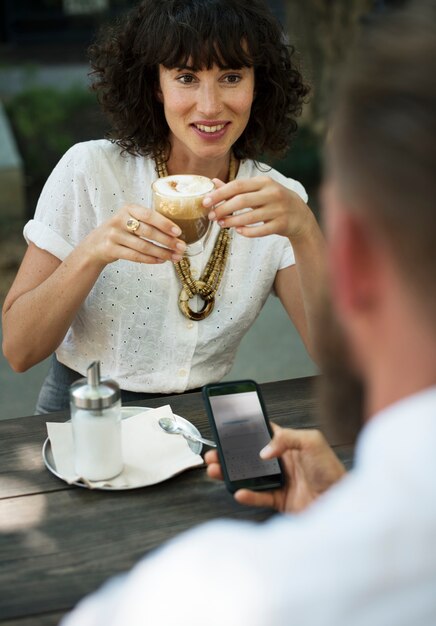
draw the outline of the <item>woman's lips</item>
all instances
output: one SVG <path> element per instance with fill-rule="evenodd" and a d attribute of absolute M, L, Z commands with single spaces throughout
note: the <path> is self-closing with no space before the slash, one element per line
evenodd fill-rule
<path fill-rule="evenodd" d="M 219 139 L 226 133 L 229 122 L 221 122 L 219 123 L 208 124 L 196 123 L 192 123 L 191 127 L 198 135 L 204 139 L 208 140 Z"/>

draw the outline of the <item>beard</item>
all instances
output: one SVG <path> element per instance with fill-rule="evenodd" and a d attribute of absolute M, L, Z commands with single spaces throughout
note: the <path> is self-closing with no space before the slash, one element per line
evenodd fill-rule
<path fill-rule="evenodd" d="M 321 429 L 331 445 L 355 443 L 358 435 L 364 423 L 364 404 L 365 394 L 363 378 L 359 374 L 353 365 L 346 336 L 334 312 L 329 298 L 325 296 L 322 303 L 320 319 L 316 331 L 315 343 L 317 347 L 321 372 L 318 383 L 318 397 L 320 409 Z"/>

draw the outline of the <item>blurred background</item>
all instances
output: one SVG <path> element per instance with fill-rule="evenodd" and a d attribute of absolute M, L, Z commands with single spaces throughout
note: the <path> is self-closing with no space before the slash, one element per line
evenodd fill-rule
<path fill-rule="evenodd" d="M 52 169 L 64 152 L 76 142 L 104 137 L 108 125 L 100 113 L 94 94 L 88 91 L 88 67 L 86 50 L 101 25 L 120 16 L 136 4 L 138 0 L 0 0 L 0 301 L 1 305 L 14 278 L 25 249 L 22 231 L 25 222 L 32 218 L 40 191 Z M 284 159 L 270 163 L 284 174 L 301 181 L 309 192 L 309 204 L 318 215 L 317 196 L 320 179 L 320 155 L 330 94 L 340 67 L 359 29 L 377 19 L 392 6 L 402 4 L 400 0 L 268 0 L 271 7 L 284 27 L 290 41 L 298 50 L 303 73 L 312 87 L 311 97 L 303 113 L 299 131 L 291 149 Z M 243 341 L 235 363 L 227 379 L 250 377 L 262 382 L 316 374 L 316 368 L 307 355 L 298 336 L 276 298 L 270 297 L 257 321 Z M 39 388 L 48 368 L 48 360 L 21 374 L 14 373 L 0 354 L 0 419 L 32 414 Z"/>

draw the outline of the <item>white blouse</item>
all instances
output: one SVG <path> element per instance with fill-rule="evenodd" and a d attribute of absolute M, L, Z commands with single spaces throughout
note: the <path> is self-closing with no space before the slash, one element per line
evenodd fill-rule
<path fill-rule="evenodd" d="M 232 231 L 231 249 L 213 312 L 204 320 L 197 322 L 185 318 L 178 308 L 178 296 L 181 286 L 172 263 L 149 265 L 120 260 L 106 266 L 82 305 L 56 354 L 59 361 L 83 375 L 91 361 L 100 360 L 103 375 L 115 378 L 123 389 L 139 392 L 160 393 L 182 392 L 222 378 L 230 370 L 240 341 L 255 320 L 272 289 L 277 272 L 296 262 L 288 238 L 274 235 L 249 240 Z M 77 144 L 67 151 L 48 179 L 39 199 L 34 218 L 24 226 L 25 239 L 63 261 L 81 240 L 93 229 L 108 219 L 126 203 L 135 203 L 151 207 L 151 184 L 157 177 L 154 161 L 147 158 L 122 155 L 118 146 L 104 139 Z M 264 173 L 296 192 L 307 202 L 307 196 L 301 184 L 261 165 L 259 170 L 253 161 L 241 162 L 237 178 L 251 177 Z M 215 223 L 205 251 L 190 259 L 193 277 L 199 277 L 212 251 L 219 229 Z"/>

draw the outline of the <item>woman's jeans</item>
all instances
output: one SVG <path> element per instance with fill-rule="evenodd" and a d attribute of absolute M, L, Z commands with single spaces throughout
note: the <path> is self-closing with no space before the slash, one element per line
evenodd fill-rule
<path fill-rule="evenodd" d="M 58 361 L 55 354 L 53 354 L 49 371 L 40 391 L 36 408 L 36 414 L 42 414 L 66 410 L 69 410 L 69 389 L 72 383 L 83 377 L 82 375 L 64 365 Z M 144 393 L 121 390 L 121 399 L 123 404 L 128 402 L 141 401 L 150 398 L 160 397 L 169 394 L 149 393 Z M 197 388 L 189 391 L 199 391 Z"/>

